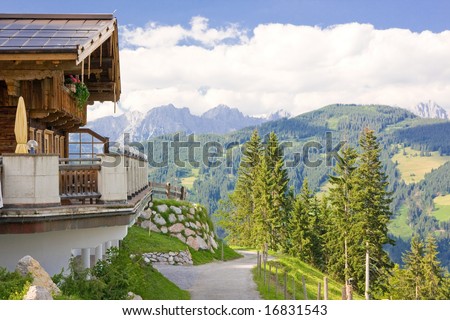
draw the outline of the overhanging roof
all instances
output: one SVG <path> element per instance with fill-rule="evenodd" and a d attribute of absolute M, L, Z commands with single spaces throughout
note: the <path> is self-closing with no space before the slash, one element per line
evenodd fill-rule
<path fill-rule="evenodd" d="M 119 101 L 121 92 L 120 71 L 117 19 L 111 14 L 0 14 L 0 80 L 19 80 L 42 79 L 42 75 L 52 71 L 63 70 L 65 75 L 72 74 L 81 75 L 90 92 L 89 102 L 98 101 Z"/>
<path fill-rule="evenodd" d="M 71 53 L 75 55 L 77 65 L 109 38 L 116 28 L 116 20 L 112 14 L 4 14 L 0 14 L 0 54 L 5 54 L 9 53 L 13 54 L 40 53 L 44 54 Z M 70 55 L 66 55 L 67 59 L 70 60 Z"/>

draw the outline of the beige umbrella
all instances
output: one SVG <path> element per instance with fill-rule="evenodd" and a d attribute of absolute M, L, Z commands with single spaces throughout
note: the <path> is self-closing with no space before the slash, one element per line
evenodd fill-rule
<path fill-rule="evenodd" d="M 17 145 L 15 153 L 28 153 L 27 142 L 27 136 L 28 132 L 27 123 L 27 119 L 25 105 L 22 95 L 19 99 L 16 113 L 15 126 L 14 130 L 16 138 Z"/>

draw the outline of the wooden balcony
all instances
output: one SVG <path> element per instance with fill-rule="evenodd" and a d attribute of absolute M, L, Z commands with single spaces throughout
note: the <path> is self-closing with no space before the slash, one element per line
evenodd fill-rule
<path fill-rule="evenodd" d="M 21 89 L 27 107 L 30 111 L 30 118 L 38 120 L 46 124 L 56 130 L 70 131 L 86 124 L 87 105 L 79 107 L 75 99 L 70 91 L 63 83 L 63 76 L 61 73 L 60 76 L 55 76 L 51 78 L 46 78 L 41 80 L 23 81 Z"/>

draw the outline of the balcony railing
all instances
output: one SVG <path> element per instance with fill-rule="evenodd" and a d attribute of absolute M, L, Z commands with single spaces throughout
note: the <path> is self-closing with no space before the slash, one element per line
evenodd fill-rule
<path fill-rule="evenodd" d="M 103 204 L 115 203 L 126 204 L 129 199 L 140 199 L 143 190 L 148 189 L 148 180 L 147 176 L 148 162 L 142 154 L 125 152 L 125 153 L 116 153 L 100 154 L 92 158 L 60 158 L 53 154 L 3 154 L 3 159 L 0 158 L 0 172 L 3 194 L 4 208 L 41 207 L 52 207 L 60 205 L 73 205 L 98 203 Z"/>
<path fill-rule="evenodd" d="M 63 203 L 69 200 L 79 200 L 84 204 L 87 199 L 92 204 L 95 200 L 100 198 L 101 196 L 98 189 L 98 178 L 101 167 L 100 162 L 100 158 L 78 159 L 62 158 L 59 165 L 60 175 L 60 195 L 62 203 Z"/>

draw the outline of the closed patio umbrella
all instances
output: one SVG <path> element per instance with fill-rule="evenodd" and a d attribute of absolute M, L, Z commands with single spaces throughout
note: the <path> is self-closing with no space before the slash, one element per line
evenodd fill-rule
<path fill-rule="evenodd" d="M 17 146 L 15 152 L 21 154 L 28 153 L 27 142 L 27 136 L 28 132 L 27 123 L 27 119 L 25 105 L 22 95 L 19 99 L 16 113 L 15 126 L 14 130 L 16 138 Z"/>

